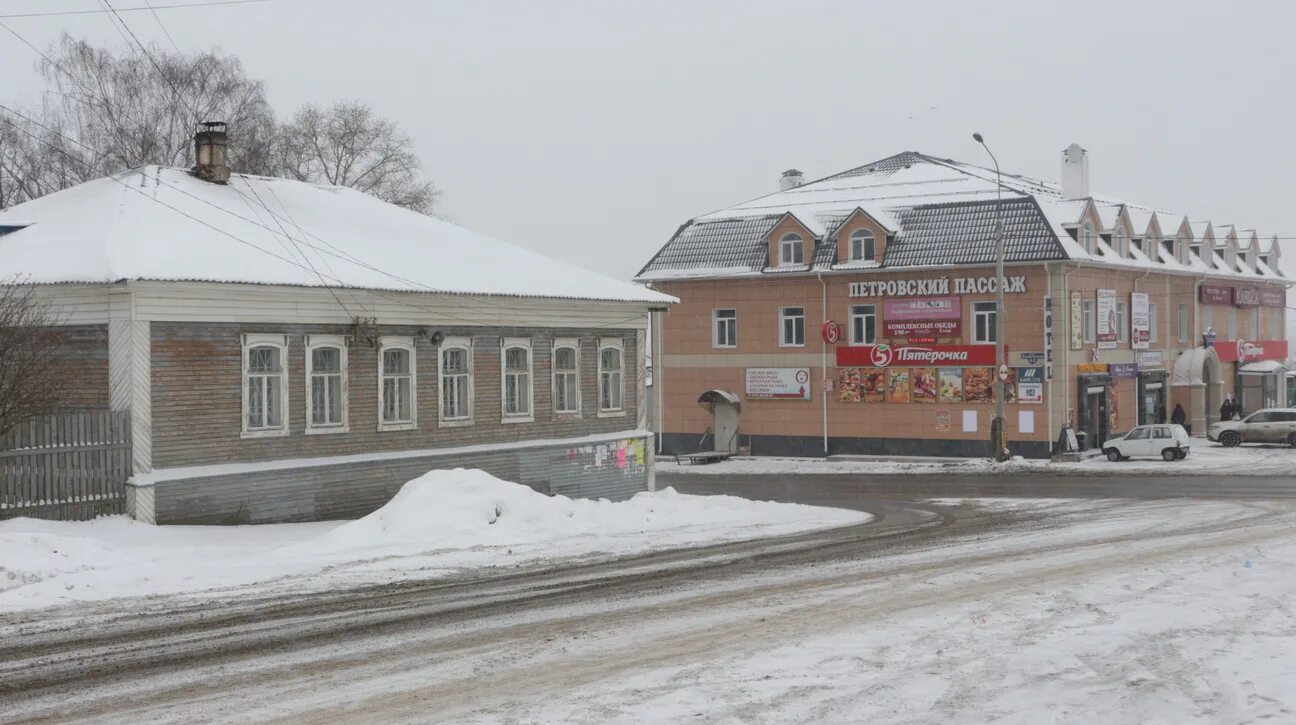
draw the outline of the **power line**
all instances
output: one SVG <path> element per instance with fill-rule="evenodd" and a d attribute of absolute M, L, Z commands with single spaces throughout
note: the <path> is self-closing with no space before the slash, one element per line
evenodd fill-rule
<path fill-rule="evenodd" d="M 187 106 L 194 118 L 194 123 L 203 121 L 195 106 L 188 103 L 170 77 L 166 74 L 148 49 L 138 38 L 126 22 L 112 6 L 108 0 L 100 0 L 106 8 L 108 8 L 144 54 L 157 72 L 173 91 L 178 101 Z"/>
<path fill-rule="evenodd" d="M 164 10 L 190 8 L 195 8 L 270 2 L 270 0 L 218 0 L 213 2 L 193 3 L 183 3 L 160 5 L 135 6 L 118 8 L 118 12 L 134 12 L 150 10 Z M 0 15 L 0 18 L 26 18 L 99 14 L 110 12 L 106 10 L 79 10 L 77 11 L 59 11 L 9 14 Z"/>
<path fill-rule="evenodd" d="M 182 54 L 177 44 L 159 15 L 150 2 L 147 0 L 145 3 L 160 28 L 167 38 L 178 55 Z"/>

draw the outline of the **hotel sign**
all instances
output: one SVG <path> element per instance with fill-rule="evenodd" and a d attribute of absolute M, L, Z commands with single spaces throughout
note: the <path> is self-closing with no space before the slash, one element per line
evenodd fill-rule
<path fill-rule="evenodd" d="M 991 294 L 997 291 L 1000 280 L 994 276 L 982 277 L 944 277 L 929 279 L 852 282 L 849 286 L 849 297 L 888 297 L 941 296 L 971 294 Z M 1026 293 L 1026 276 L 1004 276 L 1002 280 L 1005 293 Z"/>

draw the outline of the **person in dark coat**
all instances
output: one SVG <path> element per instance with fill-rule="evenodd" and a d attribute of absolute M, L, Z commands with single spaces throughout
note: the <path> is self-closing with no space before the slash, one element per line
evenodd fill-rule
<path fill-rule="evenodd" d="M 1171 415 L 1171 423 L 1182 426 L 1185 425 L 1186 419 L 1186 414 L 1181 405 L 1177 403 Z"/>
<path fill-rule="evenodd" d="M 1226 396 L 1220 408 L 1219 412 L 1221 421 L 1227 421 L 1232 420 L 1234 412 L 1234 407 L 1230 397 Z"/>

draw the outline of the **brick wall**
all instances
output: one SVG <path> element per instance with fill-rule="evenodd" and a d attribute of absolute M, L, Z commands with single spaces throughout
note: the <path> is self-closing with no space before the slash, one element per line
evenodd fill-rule
<path fill-rule="evenodd" d="M 158 468 L 455 446 L 545 438 L 575 437 L 637 428 L 636 394 L 637 348 L 633 330 L 559 330 L 516 328 L 465 328 L 429 326 L 450 336 L 473 338 L 474 424 L 462 427 L 439 427 L 438 418 L 437 348 L 418 335 L 419 327 L 383 326 L 384 335 L 415 337 L 417 429 L 406 431 L 378 431 L 378 351 L 362 340 L 352 340 L 348 350 L 349 433 L 305 435 L 305 334 L 350 334 L 349 326 L 155 323 L 152 327 L 152 361 L 153 467 Z M 242 439 L 241 337 L 243 333 L 288 334 L 288 436 Z M 534 423 L 501 423 L 500 337 L 529 337 L 532 343 Z M 581 416 L 557 418 L 552 412 L 551 370 L 552 342 L 555 337 L 580 339 Z M 624 416 L 598 418 L 597 338 L 618 338 L 624 343 Z"/>

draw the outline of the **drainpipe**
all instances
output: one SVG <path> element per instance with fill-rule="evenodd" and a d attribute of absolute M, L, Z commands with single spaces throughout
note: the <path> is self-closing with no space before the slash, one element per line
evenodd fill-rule
<path fill-rule="evenodd" d="M 822 427 L 823 449 L 825 458 L 829 453 L 828 437 L 827 397 L 827 350 L 828 344 L 821 334 L 821 388 L 820 393 L 822 408 Z M 821 270 L 816 275 L 821 285 L 821 321 L 828 321 L 827 306 L 826 286 Z"/>
<path fill-rule="evenodd" d="M 1070 363 L 1071 341 L 1074 332 L 1071 328 L 1073 322 L 1070 301 L 1070 291 L 1069 278 L 1072 273 L 1079 270 L 1082 265 L 1077 262 L 1072 267 L 1063 270 L 1063 305 L 1068 323 L 1068 337 L 1062 346 L 1063 354 L 1063 363 L 1062 368 L 1064 381 L 1068 380 Z M 1064 412 L 1071 409 L 1070 398 L 1072 384 L 1064 384 Z M 1050 386 L 1050 400 L 1052 400 L 1053 390 Z M 1068 416 L 1067 422 L 1069 426 L 1071 422 Z M 1051 386 L 1054 381 L 1049 381 Z"/>

